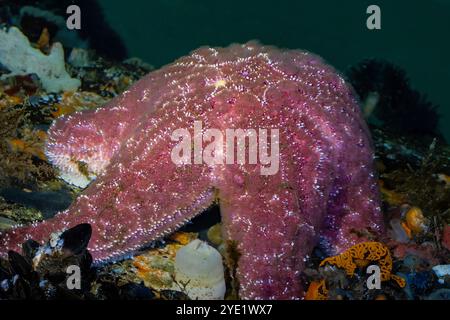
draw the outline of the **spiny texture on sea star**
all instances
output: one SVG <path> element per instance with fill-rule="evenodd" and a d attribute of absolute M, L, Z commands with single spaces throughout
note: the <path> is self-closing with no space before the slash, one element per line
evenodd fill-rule
<path fill-rule="evenodd" d="M 201 48 L 171 64 L 149 74 L 102 109 L 81 112 L 60 119 L 50 128 L 47 155 L 69 180 L 83 184 L 98 176 L 68 210 L 45 222 L 13 230 L 0 236 L 3 254 L 7 249 L 18 250 L 21 243 L 29 237 L 42 242 L 53 232 L 82 223 L 91 223 L 93 231 L 89 249 L 96 261 L 108 260 L 130 253 L 147 243 L 171 232 L 218 200 L 220 204 L 225 238 L 234 241 L 240 254 L 236 275 L 240 284 L 239 293 L 242 298 L 300 298 L 303 294 L 301 274 L 308 256 L 319 241 L 337 253 L 360 241 L 357 230 L 369 229 L 376 233 L 383 231 L 377 189 L 372 169 L 372 152 L 368 131 L 362 118 L 352 90 L 337 73 L 317 56 L 297 50 L 283 50 L 254 43 L 223 48 Z M 171 159 L 171 150 L 178 142 L 171 139 L 172 131 L 181 128 L 192 130 L 195 121 L 203 121 L 203 128 L 234 129 L 280 129 L 280 168 L 275 175 L 260 175 L 260 164 L 194 165 L 175 165 Z"/>

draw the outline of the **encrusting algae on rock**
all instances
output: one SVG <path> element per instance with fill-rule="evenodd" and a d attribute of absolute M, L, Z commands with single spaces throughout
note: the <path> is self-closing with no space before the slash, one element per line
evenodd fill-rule
<path fill-rule="evenodd" d="M 34 130 L 32 131 L 28 130 L 28 133 L 23 136 L 29 139 L 27 140 L 15 138 L 8 140 L 12 152 L 18 152 L 27 153 L 40 159 L 41 160 L 46 161 L 47 159 L 45 155 L 43 146 L 47 137 L 46 132 L 39 130 Z"/>
<path fill-rule="evenodd" d="M 143 281 L 147 287 L 157 291 L 173 289 L 176 290 L 180 290 L 180 286 L 175 283 L 175 276 L 174 272 L 175 268 L 175 258 L 178 251 L 186 245 L 198 238 L 196 233 L 177 232 L 170 236 L 171 242 L 162 247 L 149 250 L 132 258 L 132 263 L 136 276 Z"/>
<path fill-rule="evenodd" d="M 225 284 L 224 269 L 221 256 L 219 252 L 205 242 L 195 238 L 196 234 L 190 233 L 178 232 L 169 238 L 178 242 L 166 244 L 163 248 L 154 249 L 133 258 L 133 265 L 136 271 L 136 276 L 143 281 L 147 287 L 160 292 L 167 290 L 179 291 L 187 295 L 192 299 L 211 300 L 224 299 L 226 288 Z"/>

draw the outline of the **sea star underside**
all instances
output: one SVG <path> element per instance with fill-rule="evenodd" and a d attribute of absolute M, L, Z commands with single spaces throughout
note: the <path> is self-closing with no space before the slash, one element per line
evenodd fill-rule
<path fill-rule="evenodd" d="M 104 107 L 93 111 L 84 111 L 60 118 L 51 127 L 46 151 L 48 157 L 61 171 L 66 180 L 82 185 L 97 177 L 67 210 L 44 222 L 14 229 L 0 235 L 2 256 L 9 250 L 20 250 L 20 245 L 29 237 L 43 243 L 51 233 L 82 223 L 90 223 L 94 231 L 88 248 L 96 261 L 108 260 L 131 253 L 144 245 L 173 231 L 217 201 L 220 205 L 224 238 L 233 241 L 240 255 L 236 272 L 240 297 L 248 299 L 282 299 L 301 298 L 303 294 L 301 275 L 310 252 L 320 242 L 336 254 L 361 241 L 356 231 L 365 230 L 378 234 L 383 230 L 377 187 L 372 168 L 373 156 L 369 134 L 353 91 L 336 71 L 311 53 L 295 50 L 283 50 L 251 42 L 244 45 L 232 45 L 226 48 L 201 48 L 171 64 L 149 74 Z M 170 137 L 174 130 L 181 128 L 192 130 L 195 121 L 201 120 L 204 128 L 231 129 L 279 129 L 279 171 L 273 175 L 261 175 L 261 164 L 177 165 L 171 159 L 171 151 L 177 143 Z"/>

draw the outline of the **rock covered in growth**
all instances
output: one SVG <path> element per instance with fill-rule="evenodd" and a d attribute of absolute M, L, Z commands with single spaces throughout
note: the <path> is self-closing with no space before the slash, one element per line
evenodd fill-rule
<path fill-rule="evenodd" d="M 319 241 L 332 252 L 338 253 L 361 241 L 358 234 L 377 233 L 383 230 L 377 188 L 372 169 L 373 155 L 368 132 L 352 90 L 335 70 L 313 54 L 296 50 L 283 50 L 254 43 L 223 48 L 201 48 L 171 64 L 149 74 L 102 109 L 80 112 L 58 119 L 49 132 L 47 155 L 71 179 L 86 184 L 95 179 L 69 209 L 42 223 L 16 229 L 0 235 L 1 253 L 14 249 L 28 237 L 42 241 L 52 232 L 83 223 L 92 224 L 92 238 L 88 248 L 96 261 L 114 259 L 131 253 L 150 241 L 168 234 L 216 201 L 220 203 L 224 240 L 235 244 L 239 257 L 236 273 L 241 298 L 290 299 L 303 297 L 301 275 L 312 249 Z M 186 128 L 191 132 L 195 121 L 202 121 L 204 129 L 215 128 L 222 132 L 228 129 L 279 129 L 279 170 L 273 175 L 261 175 L 261 164 L 176 165 L 171 158 L 171 153 L 177 142 L 170 137 L 175 129 Z"/>
<path fill-rule="evenodd" d="M 11 27 L 8 31 L 0 30 L 0 63 L 11 72 L 8 76 L 17 75 L 36 74 L 41 81 L 44 88 L 47 92 L 74 91 L 78 89 L 81 83 L 78 79 L 73 78 L 66 72 L 64 57 L 64 51 L 62 46 L 59 42 L 54 44 L 49 55 L 46 55 L 39 50 L 31 47 L 30 43 L 26 36 L 16 27 Z"/>

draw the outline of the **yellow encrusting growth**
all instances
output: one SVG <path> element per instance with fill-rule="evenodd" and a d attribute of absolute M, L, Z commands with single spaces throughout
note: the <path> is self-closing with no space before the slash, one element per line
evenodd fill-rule
<path fill-rule="evenodd" d="M 313 281 L 310 285 L 307 291 L 305 296 L 305 300 L 327 300 L 328 298 L 328 290 L 326 287 L 325 280 L 323 279 L 319 281 Z"/>
<path fill-rule="evenodd" d="M 406 198 L 401 194 L 392 190 L 387 189 L 384 185 L 384 181 L 380 180 L 379 183 L 380 191 L 384 201 L 385 201 L 391 205 L 401 205 L 401 204 L 406 202 Z"/>
<path fill-rule="evenodd" d="M 67 92 L 63 93 L 61 97 L 61 101 L 55 106 L 55 109 L 52 113 L 52 117 L 57 118 L 66 115 L 72 114 L 78 111 L 95 109 L 100 106 L 106 103 L 108 100 L 95 93 L 83 91 L 84 92 Z"/>
<path fill-rule="evenodd" d="M 7 141 L 12 152 L 20 152 L 29 154 L 38 158 L 46 162 L 46 157 L 43 150 L 43 145 L 47 137 L 46 132 L 39 130 L 25 130 L 26 136 L 24 139 L 13 138 L 8 140 Z"/>
<path fill-rule="evenodd" d="M 327 258 L 321 262 L 320 266 L 324 266 L 327 264 L 336 266 L 345 270 L 349 276 L 353 276 L 357 267 L 366 265 L 372 262 L 378 264 L 381 270 L 381 281 L 385 281 L 394 280 L 401 288 L 405 287 L 406 283 L 404 279 L 391 273 L 392 271 L 392 258 L 388 248 L 380 242 L 365 242 L 353 246 L 346 251 L 339 255 Z"/>
<path fill-rule="evenodd" d="M 414 236 L 421 234 L 427 230 L 427 221 L 423 214 L 422 210 L 417 207 L 411 207 L 406 213 L 404 221 L 401 224 L 410 239 Z"/>

